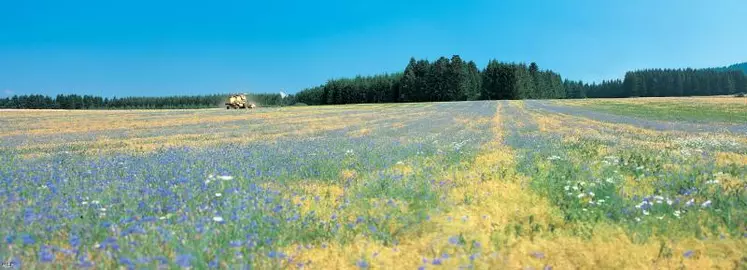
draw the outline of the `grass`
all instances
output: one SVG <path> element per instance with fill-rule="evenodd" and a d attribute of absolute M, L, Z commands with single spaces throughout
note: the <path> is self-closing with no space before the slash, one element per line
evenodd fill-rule
<path fill-rule="evenodd" d="M 527 268 L 639 269 L 644 268 L 744 268 L 745 255 L 747 138 L 742 134 L 656 130 L 531 109 L 520 101 L 433 103 L 274 108 L 250 112 L 217 110 L 91 112 L 16 112 L 0 115 L 0 120 L 24 131 L 6 127 L 0 133 L 0 198 L 4 205 L 0 217 L 0 258 L 20 269 L 94 268 L 98 269 L 171 268 L 345 269 L 366 268 L 386 269 L 445 268 L 508 269 Z"/>
<path fill-rule="evenodd" d="M 708 97 L 686 98 L 644 98 L 622 99 L 601 99 L 562 101 L 561 104 L 565 104 L 577 106 L 583 106 L 584 108 L 617 114 L 658 120 L 677 121 L 705 122 L 741 124 L 747 123 L 747 99 L 743 98 L 729 96 L 727 97 Z"/>

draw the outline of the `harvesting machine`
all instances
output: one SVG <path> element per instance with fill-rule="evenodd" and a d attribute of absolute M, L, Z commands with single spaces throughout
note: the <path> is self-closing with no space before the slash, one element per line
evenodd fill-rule
<path fill-rule="evenodd" d="M 226 105 L 226 109 L 252 109 L 257 107 L 254 103 L 248 103 L 246 96 L 242 94 L 237 94 L 235 95 L 231 95 L 228 100 L 229 101 L 224 104 Z"/>

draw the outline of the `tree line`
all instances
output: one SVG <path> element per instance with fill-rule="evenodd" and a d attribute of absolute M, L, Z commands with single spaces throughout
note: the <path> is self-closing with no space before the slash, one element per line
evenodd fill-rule
<path fill-rule="evenodd" d="M 747 75 L 738 69 L 649 69 L 627 72 L 623 79 L 607 80 L 597 83 L 588 83 L 581 81 L 563 80 L 559 74 L 549 70 L 541 70 L 536 63 L 508 63 L 491 60 L 481 71 L 473 61 L 466 61 L 456 54 L 450 58 L 440 57 L 434 61 L 412 58 L 402 72 L 350 78 L 331 79 L 321 85 L 305 89 L 284 98 L 279 94 L 257 94 L 247 95 L 250 100 L 262 106 L 282 106 L 298 104 L 320 105 L 335 104 L 456 101 L 473 100 L 590 98 L 620 98 L 631 97 L 723 95 L 747 92 Z M 105 98 L 88 95 L 83 96 L 72 94 L 53 97 L 38 95 L 28 95 L 0 98 L 0 108 L 77 109 L 144 109 L 207 108 L 221 107 L 227 99 L 227 94 L 191 96 Z"/>
<path fill-rule="evenodd" d="M 579 81 L 565 81 L 565 88 L 569 98 L 610 98 L 643 97 L 687 96 L 729 95 L 747 92 L 747 77 L 744 72 L 738 70 L 720 69 L 647 69 L 627 72 L 623 80 L 615 80 L 605 81 L 599 84 L 589 84 Z"/>
<path fill-rule="evenodd" d="M 457 54 L 449 58 L 441 57 L 432 62 L 424 59 L 418 60 L 412 57 L 403 72 L 399 73 L 370 76 L 359 76 L 352 78 L 331 79 L 322 85 L 302 90 L 296 94 L 296 101 L 312 105 L 367 103 L 418 102 L 463 101 L 470 100 L 503 99 L 525 99 L 562 98 L 567 97 L 561 75 L 547 70 L 540 70 L 536 62 L 529 65 L 513 63 L 502 63 L 492 59 L 482 72 L 473 61 L 464 61 Z"/>
<path fill-rule="evenodd" d="M 43 95 L 17 95 L 5 98 L 0 98 L 0 108 L 33 109 L 178 109 L 211 108 L 222 107 L 227 100 L 228 94 L 199 95 L 187 96 L 147 97 L 141 97 L 105 98 L 89 95 L 81 95 L 72 94 L 68 95 L 58 95 L 55 97 L 51 97 Z M 284 98 L 279 94 L 251 94 L 246 96 L 250 101 L 262 106 L 283 106 L 295 104 L 295 96 L 289 95 Z"/>
<path fill-rule="evenodd" d="M 484 69 L 479 70 L 473 61 L 466 62 L 456 55 L 449 59 L 442 57 L 433 62 L 411 58 L 403 73 L 388 74 L 363 77 L 332 79 L 325 84 L 300 91 L 296 96 L 299 102 L 315 105 L 337 104 L 393 102 L 420 102 L 476 100 L 515 99 L 607 98 L 674 96 L 692 96 L 723 95 L 747 92 L 747 78 L 744 72 L 732 69 L 650 69 L 627 72 L 624 79 L 606 80 L 599 83 L 586 83 L 582 81 L 563 80 L 559 74 L 548 70 L 540 70 L 536 63 L 507 63 L 491 60 Z"/>

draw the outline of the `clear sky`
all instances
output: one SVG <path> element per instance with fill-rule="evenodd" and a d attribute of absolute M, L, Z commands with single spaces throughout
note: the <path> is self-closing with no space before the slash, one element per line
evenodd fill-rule
<path fill-rule="evenodd" d="M 411 56 L 433 60 L 440 56 L 460 55 L 463 59 L 474 60 L 482 69 L 489 59 L 512 62 L 537 62 L 541 68 L 555 70 L 565 78 L 592 81 L 622 77 L 627 70 L 642 68 L 714 67 L 747 61 L 747 0 L 683 0 L 445 1 L 440 0 L 316 1 L 101 1 L 64 1 L 0 0 L 0 95 L 77 93 L 107 96 L 142 96 L 220 93 L 240 90 L 247 92 L 277 92 L 284 88 L 289 93 L 320 84 L 331 78 L 401 71 Z"/>

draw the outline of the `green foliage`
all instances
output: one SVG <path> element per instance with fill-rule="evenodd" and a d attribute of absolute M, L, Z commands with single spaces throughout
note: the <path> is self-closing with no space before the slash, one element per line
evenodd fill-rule
<path fill-rule="evenodd" d="M 523 64 L 507 64 L 492 60 L 482 73 L 473 61 L 465 62 L 459 55 L 454 55 L 450 59 L 442 56 L 432 63 L 427 60 L 417 60 L 412 57 L 402 73 L 388 74 L 350 79 L 345 78 L 330 80 L 324 85 L 303 90 L 296 95 L 298 101 L 313 105 L 330 104 L 418 102 L 432 102 L 478 100 L 539 98 L 566 98 L 566 92 L 560 75 L 549 71 L 541 71 L 536 64 L 529 67 Z"/>
<path fill-rule="evenodd" d="M 743 62 L 745 63 L 741 63 L 732 65 L 725 67 L 718 68 L 714 68 L 711 70 L 720 71 L 733 71 L 731 70 L 741 71 L 747 74 L 747 62 Z"/>
<path fill-rule="evenodd" d="M 567 97 L 572 98 L 581 98 L 585 97 L 598 98 L 646 97 L 727 95 L 747 91 L 747 76 L 741 71 L 725 69 L 648 69 L 628 72 L 623 80 L 605 81 L 600 84 L 585 84 L 581 82 L 574 82 L 566 81 Z"/>
<path fill-rule="evenodd" d="M 0 108 L 29 109 L 181 109 L 210 108 L 221 107 L 227 100 L 228 94 L 220 94 L 196 96 L 145 97 L 105 98 L 87 95 L 80 96 L 75 94 L 69 95 L 58 95 L 54 98 L 41 95 L 28 95 L 16 96 L 0 99 Z M 278 94 L 251 94 L 246 96 L 250 101 L 263 106 L 285 106 L 295 104 L 296 97 L 292 95 L 283 98 Z"/>

